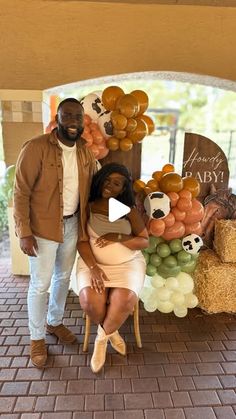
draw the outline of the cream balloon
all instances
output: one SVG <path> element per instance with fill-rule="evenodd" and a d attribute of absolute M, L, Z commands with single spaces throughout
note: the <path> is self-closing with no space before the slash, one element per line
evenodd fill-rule
<path fill-rule="evenodd" d="M 161 301 L 157 303 L 157 308 L 160 312 L 165 313 L 169 313 L 173 311 L 174 307 L 173 303 L 172 303 L 169 301 Z"/>
<path fill-rule="evenodd" d="M 157 303 L 156 302 L 154 303 L 149 301 L 145 303 L 144 302 L 144 307 L 146 311 L 151 312 L 152 312 L 156 311 L 157 307 Z"/>
<path fill-rule="evenodd" d="M 169 301 L 170 298 L 172 293 L 170 290 L 164 287 L 162 287 L 158 289 L 158 298 L 162 301 Z"/>
<path fill-rule="evenodd" d="M 154 288 L 149 287 L 143 287 L 139 295 L 139 297 L 144 304 L 146 300 L 150 298 L 149 297 L 152 295 L 153 289 Z"/>
<path fill-rule="evenodd" d="M 182 272 L 181 272 L 177 275 L 177 279 L 179 283 L 179 291 L 183 293 L 183 294 L 187 294 L 193 291 L 194 285 L 193 279 L 192 278 L 189 274 Z"/>
<path fill-rule="evenodd" d="M 165 282 L 164 278 L 163 278 L 159 275 L 158 274 L 154 275 L 151 279 L 151 283 L 154 288 L 159 288 L 164 286 Z"/>
<path fill-rule="evenodd" d="M 189 308 L 193 308 L 197 306 L 198 304 L 198 300 L 197 296 L 192 293 L 190 293 L 185 295 L 185 305 Z"/>
<path fill-rule="evenodd" d="M 174 291 L 170 298 L 170 300 L 174 305 L 175 306 L 180 306 L 184 304 L 185 303 L 185 299 L 184 294 L 183 294 L 180 292 L 176 291 L 175 293 Z"/>
<path fill-rule="evenodd" d="M 168 278 L 167 278 L 165 283 L 165 287 L 170 290 L 177 290 L 179 286 L 179 283 L 176 277 L 170 277 Z"/>
<path fill-rule="evenodd" d="M 173 310 L 175 315 L 180 318 L 184 317 L 186 316 L 188 311 L 186 307 L 184 306 L 178 306 L 173 308 L 175 309 Z"/>

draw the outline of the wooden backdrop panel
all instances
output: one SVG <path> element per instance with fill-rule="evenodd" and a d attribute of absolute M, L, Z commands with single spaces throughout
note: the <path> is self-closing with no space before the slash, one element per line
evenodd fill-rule
<path fill-rule="evenodd" d="M 201 184 L 201 191 L 198 199 L 202 201 L 209 193 L 211 184 L 215 185 L 216 189 L 224 188 L 228 188 L 229 172 L 227 159 L 223 151 L 218 145 L 208 138 L 194 133 L 186 133 L 185 135 L 183 159 L 182 176 L 192 176 L 198 179 Z"/>
<path fill-rule="evenodd" d="M 141 176 L 141 160 L 142 144 L 138 143 L 133 146 L 132 150 L 128 151 L 129 152 L 124 152 L 120 150 L 114 152 L 110 151 L 108 155 L 103 159 L 99 160 L 102 166 L 107 163 L 116 162 L 125 165 L 130 171 L 133 178 L 133 180 L 139 179 Z"/>

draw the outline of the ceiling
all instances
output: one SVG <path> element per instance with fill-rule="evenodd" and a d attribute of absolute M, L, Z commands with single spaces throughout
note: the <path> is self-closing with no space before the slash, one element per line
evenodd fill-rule
<path fill-rule="evenodd" d="M 64 84 L 100 77 L 104 77 L 118 74 L 149 71 L 182 72 L 211 76 L 236 81 L 235 31 L 236 23 L 236 1 L 219 0 L 206 1 L 170 0 L 165 1 L 149 0 L 141 1 L 127 0 L 99 1 L 53 0 L 0 0 L 0 25 L 1 29 L 0 46 L 0 89 L 41 90 Z"/>

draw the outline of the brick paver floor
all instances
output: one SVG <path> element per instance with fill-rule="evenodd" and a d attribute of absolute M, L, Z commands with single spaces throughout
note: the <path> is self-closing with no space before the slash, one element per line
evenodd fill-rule
<path fill-rule="evenodd" d="M 109 348 L 105 366 L 99 374 L 95 375 L 91 372 L 89 365 L 92 348 L 91 344 L 88 353 L 82 353 L 84 322 L 77 295 L 70 292 L 68 297 L 64 321 L 77 336 L 78 344 L 63 346 L 52 336 L 47 336 L 49 354 L 48 367 L 42 371 L 33 367 L 29 359 L 29 337 L 27 325 L 26 295 L 29 277 L 11 276 L 10 271 L 10 259 L 4 259 L 0 265 L 0 343 L 0 410 L 2 419 L 169 419 L 232 419 L 236 417 L 236 316 L 229 314 L 207 315 L 199 309 L 190 310 L 187 317 L 180 319 L 172 315 L 165 315 L 158 312 L 146 313 L 141 304 L 140 321 L 143 349 L 136 348 L 132 325 L 132 318 L 128 320 L 121 330 L 128 344 L 128 356 L 122 357 Z M 92 327 L 91 343 L 94 339 L 96 327 Z"/>

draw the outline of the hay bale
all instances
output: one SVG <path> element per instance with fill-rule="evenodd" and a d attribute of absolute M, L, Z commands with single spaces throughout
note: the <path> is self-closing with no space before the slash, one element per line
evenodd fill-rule
<path fill-rule="evenodd" d="M 199 306 L 206 311 L 210 313 L 229 312 L 236 312 L 236 263 L 222 263 L 220 259 L 213 250 L 205 250 L 200 252 L 198 259 L 196 268 L 194 272 L 195 292 L 199 300 Z"/>
<path fill-rule="evenodd" d="M 227 263 L 236 263 L 236 220 L 216 220 L 215 224 L 214 243 L 214 249 L 220 258 L 222 262 Z"/>

